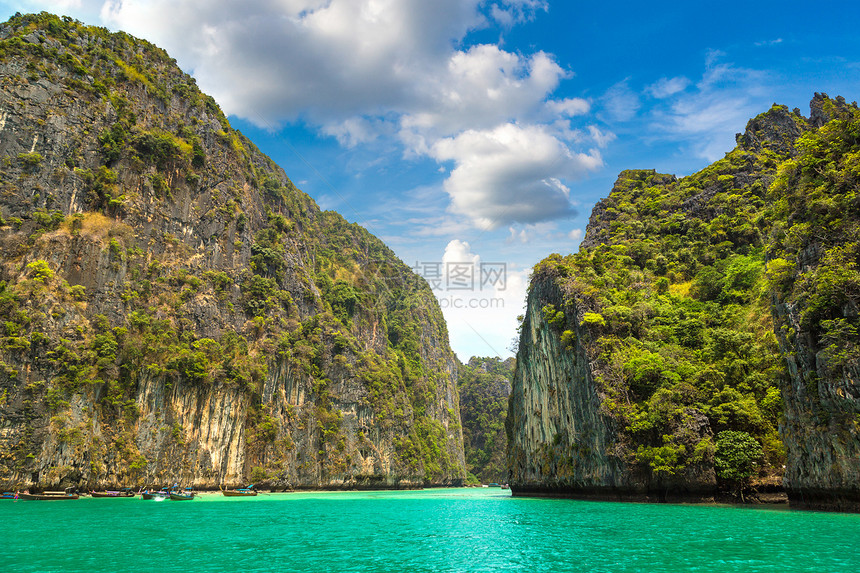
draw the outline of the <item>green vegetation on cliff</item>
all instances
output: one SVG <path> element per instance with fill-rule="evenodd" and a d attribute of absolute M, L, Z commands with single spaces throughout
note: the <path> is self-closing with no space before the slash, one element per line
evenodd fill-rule
<path fill-rule="evenodd" d="M 779 340 L 793 342 L 794 333 L 788 324 L 778 324 L 775 334 L 772 304 L 777 298 L 799 313 L 799 324 L 813 341 L 806 363 L 824 364 L 841 378 L 855 380 L 856 363 L 858 336 L 858 234 L 857 191 L 860 142 L 857 106 L 816 94 L 811 120 L 778 105 L 750 121 L 735 150 L 702 171 L 681 179 L 651 171 L 623 171 L 609 196 L 595 207 L 581 251 L 568 256 L 552 255 L 535 267 L 532 283 L 551 282 L 559 288 L 563 299 L 544 305 L 540 319 L 552 326 L 570 352 L 584 352 L 590 362 L 602 410 L 619 433 L 613 452 L 630 470 L 658 483 L 682 482 L 695 474 L 699 480 L 719 462 L 716 475 L 728 488 L 744 482 L 748 470 L 758 482 L 780 483 L 787 451 L 777 430 L 785 423 L 783 390 L 790 382 Z M 816 411 L 816 422 L 824 425 L 828 416 L 839 416 L 844 440 L 857 442 L 857 401 Z M 761 453 L 752 460 L 725 450 L 730 446 L 753 439 Z M 821 372 L 806 372 L 806 389 L 813 395 Z M 725 467 L 741 457 L 752 467 Z"/>
<path fill-rule="evenodd" d="M 152 482 L 173 476 L 212 486 L 226 479 L 242 482 L 251 476 L 283 485 L 325 486 L 364 480 L 378 484 L 448 482 L 464 477 L 455 372 L 444 320 L 430 289 L 377 238 L 333 212 L 323 212 L 244 136 L 231 128 L 222 111 L 164 51 L 144 41 L 45 13 L 15 17 L 0 27 L 0 108 L 6 133 L 0 146 L 2 281 L 0 285 L 0 382 L 3 418 L 15 421 L 0 443 L 0 480 L 23 484 Z"/>
<path fill-rule="evenodd" d="M 822 351 L 829 369 L 839 377 L 856 362 L 859 353 L 860 301 L 860 208 L 857 203 L 860 186 L 860 112 L 856 107 L 838 106 L 832 100 L 826 100 L 825 113 L 834 118 L 819 129 L 804 134 L 797 142 L 798 155 L 781 164 L 770 191 L 772 227 L 770 231 L 769 258 L 767 277 L 774 294 L 783 304 L 800 309 L 799 326 L 810 338 L 812 355 Z M 786 324 L 784 335 L 790 341 L 797 335 Z"/>
<path fill-rule="evenodd" d="M 815 109 L 818 128 L 797 139 L 797 156 L 781 164 L 770 190 L 773 226 L 769 235 L 767 276 L 773 296 L 777 333 L 788 367 L 788 382 L 782 390 L 787 405 L 782 430 L 788 456 L 785 482 L 794 503 L 809 507 L 860 511 L 860 478 L 856 468 L 860 453 L 860 271 L 860 201 L 860 110 L 841 99 L 820 98 Z"/>
<path fill-rule="evenodd" d="M 467 364 L 459 364 L 458 388 L 460 395 L 461 421 L 463 428 L 465 460 L 470 480 L 485 483 L 503 483 L 507 481 L 507 469 L 505 465 L 506 436 L 504 425 L 515 361 L 512 357 L 504 360 L 498 357 L 472 357 Z"/>

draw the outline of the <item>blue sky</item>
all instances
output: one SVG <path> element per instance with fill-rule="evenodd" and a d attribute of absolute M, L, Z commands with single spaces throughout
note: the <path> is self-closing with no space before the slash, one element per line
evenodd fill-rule
<path fill-rule="evenodd" d="M 576 251 L 594 202 L 607 195 L 619 171 L 630 168 L 652 168 L 681 176 L 695 172 L 730 150 L 748 119 L 779 102 L 808 114 L 808 102 L 816 91 L 860 100 L 860 10 L 847 3 L 830 6 L 796 2 L 565 2 L 545 0 L 315 0 L 58 0 L 0 2 L 0 16 L 46 10 L 147 39 L 166 49 L 226 111 L 232 122 L 284 168 L 293 181 L 326 209 L 333 209 L 385 240 L 405 262 L 430 278 L 437 272 L 439 300 L 447 319 L 453 348 L 464 362 L 472 355 L 507 355 L 523 308 L 529 268 L 550 253 Z M 503 264 L 505 280 L 481 281 L 481 269 L 498 271 Z M 471 268 L 473 282 L 463 283 L 465 267 Z"/>

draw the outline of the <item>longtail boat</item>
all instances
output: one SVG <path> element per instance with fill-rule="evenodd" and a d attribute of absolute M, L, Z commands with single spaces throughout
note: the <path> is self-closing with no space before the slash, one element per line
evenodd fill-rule
<path fill-rule="evenodd" d="M 238 497 L 257 496 L 258 492 L 254 489 L 254 485 L 253 484 L 243 488 L 239 488 L 227 490 L 221 489 L 222 495 L 230 497 Z"/>
<path fill-rule="evenodd" d="M 80 498 L 78 494 L 61 492 L 45 492 L 40 494 L 20 493 L 18 495 L 19 499 L 26 500 L 71 500 Z"/>
<path fill-rule="evenodd" d="M 132 490 L 126 489 L 116 491 L 91 491 L 90 493 L 93 498 L 111 498 L 130 497 L 134 497 L 136 494 Z"/>
<path fill-rule="evenodd" d="M 142 500 L 150 500 L 161 501 L 169 498 L 169 493 L 166 487 L 159 490 L 150 490 L 148 489 L 141 492 Z"/>
<path fill-rule="evenodd" d="M 169 494 L 170 499 L 176 501 L 193 500 L 196 494 L 189 488 L 185 488 L 185 490 L 172 490 Z"/>

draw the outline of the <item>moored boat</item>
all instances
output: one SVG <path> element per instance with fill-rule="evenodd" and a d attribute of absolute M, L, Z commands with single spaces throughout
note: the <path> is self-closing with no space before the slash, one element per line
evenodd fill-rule
<path fill-rule="evenodd" d="M 74 493 L 58 492 L 44 492 L 40 494 L 33 494 L 25 492 L 18 494 L 18 498 L 24 500 L 67 500 L 78 499 L 79 495 Z"/>
<path fill-rule="evenodd" d="M 254 489 L 254 483 L 244 488 L 239 488 L 227 490 L 222 489 L 221 491 L 224 496 L 231 497 L 242 497 L 255 496 L 259 493 Z"/>
<path fill-rule="evenodd" d="M 176 501 L 191 500 L 195 498 L 195 494 L 190 488 L 186 488 L 183 490 L 171 490 L 169 494 L 170 499 Z"/>
<path fill-rule="evenodd" d="M 137 494 L 131 490 L 126 488 L 126 489 L 115 491 L 91 491 L 90 493 L 92 497 L 97 498 L 110 498 L 129 497 L 133 497 Z"/>
<path fill-rule="evenodd" d="M 166 487 L 159 490 L 154 490 L 146 489 L 141 492 L 141 496 L 142 500 L 150 500 L 161 501 L 169 498 L 169 493 Z"/>

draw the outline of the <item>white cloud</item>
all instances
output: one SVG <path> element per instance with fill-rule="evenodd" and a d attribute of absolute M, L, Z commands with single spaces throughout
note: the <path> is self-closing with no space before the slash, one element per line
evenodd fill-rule
<path fill-rule="evenodd" d="M 490 8 L 490 15 L 499 24 L 506 28 L 510 28 L 516 23 L 520 23 L 532 20 L 536 11 L 540 10 L 547 11 L 549 6 L 547 2 L 543 0 L 501 0 L 500 2 L 492 4 Z"/>
<path fill-rule="evenodd" d="M 456 263 L 468 263 L 476 266 L 480 264 L 480 256 L 473 254 L 469 243 L 465 241 L 454 239 L 447 244 L 442 259 L 443 264 Z"/>
<path fill-rule="evenodd" d="M 623 122 L 630 121 L 635 117 L 641 106 L 638 95 L 628 85 L 627 79 L 612 86 L 603 96 L 603 108 L 610 121 Z"/>
<path fill-rule="evenodd" d="M 568 123 L 591 112 L 591 102 L 577 97 L 553 98 L 554 91 L 573 74 L 543 50 L 530 53 L 508 51 L 495 44 L 467 45 L 466 34 L 481 27 L 509 27 L 532 19 L 550 6 L 546 0 L 267 0 L 249 3 L 236 0 L 77 0 L 91 10 L 100 9 L 102 24 L 148 39 L 167 50 L 183 68 L 193 74 L 202 90 L 214 97 L 225 111 L 272 130 L 285 122 L 300 121 L 337 140 L 343 147 L 400 144 L 405 158 L 428 157 L 454 166 L 444 182 L 452 213 L 464 215 L 476 225 L 492 228 L 517 221 L 528 223 L 570 216 L 570 182 L 603 165 L 597 149 L 605 147 L 615 136 L 592 127 L 577 129 Z"/>
<path fill-rule="evenodd" d="M 572 216 L 574 212 L 569 199 L 569 189 L 562 181 L 581 177 L 603 165 L 598 151 L 593 149 L 586 154 L 573 152 L 561 141 L 549 133 L 544 127 L 505 124 L 490 130 L 470 130 L 454 137 L 438 140 L 431 150 L 433 157 L 440 161 L 454 161 L 456 165 L 444 185 L 452 200 L 451 210 L 471 218 L 479 228 L 492 229 L 513 222 L 529 223 Z"/>
<path fill-rule="evenodd" d="M 507 349 L 517 328 L 516 316 L 523 313 L 530 269 L 520 269 L 515 264 L 505 261 L 486 261 L 478 254 L 473 252 L 469 242 L 456 239 L 448 243 L 443 254 L 440 267 L 430 266 L 431 272 L 438 272 L 437 279 L 429 282 L 434 290 L 446 320 L 452 347 L 456 349 L 461 360 L 465 361 L 475 355 L 508 355 Z"/>
<path fill-rule="evenodd" d="M 525 244 L 529 242 L 529 236 L 526 229 L 521 229 L 517 230 L 515 227 L 511 226 L 509 229 L 509 236 L 506 242 L 510 244 L 511 243 L 517 242 Z"/>
<path fill-rule="evenodd" d="M 661 128 L 667 130 L 674 137 L 680 137 L 688 140 L 695 154 L 709 161 L 714 161 L 720 158 L 734 146 L 734 134 L 743 128 L 746 122 L 755 113 L 750 111 L 752 101 L 741 95 L 725 95 L 721 98 L 714 98 L 708 94 L 700 94 L 678 102 L 663 116 L 656 116 L 658 121 L 662 120 Z"/>
<path fill-rule="evenodd" d="M 714 51 L 707 55 L 703 75 L 694 88 L 677 94 L 663 105 L 655 107 L 651 112 L 652 132 L 687 144 L 694 154 L 710 162 L 717 160 L 735 146 L 734 135 L 742 131 L 748 120 L 764 109 L 766 99 L 771 91 L 767 86 L 770 80 L 765 72 L 737 67 L 719 61 L 725 54 Z"/>
<path fill-rule="evenodd" d="M 762 41 L 756 42 L 755 41 L 754 46 L 759 47 L 768 46 L 772 46 L 780 44 L 784 41 L 781 37 L 776 39 L 767 41 Z"/>
<path fill-rule="evenodd" d="M 572 117 L 585 114 L 589 112 L 591 108 L 591 104 L 586 100 L 581 98 L 568 98 L 561 100 L 552 100 L 547 102 L 546 106 L 548 111 L 553 114 L 563 116 Z"/>
<path fill-rule="evenodd" d="M 558 226 L 553 222 L 545 222 L 531 225 L 524 225 L 518 230 L 513 226 L 509 227 L 509 236 L 506 241 L 508 244 L 516 242 L 527 244 L 532 242 L 536 239 L 541 238 L 545 239 L 555 234 Z"/>
<path fill-rule="evenodd" d="M 690 80 L 685 77 L 680 76 L 669 79 L 664 77 L 653 84 L 647 87 L 645 91 L 656 98 L 661 99 L 674 95 L 685 90 L 691 84 Z"/>
<path fill-rule="evenodd" d="M 505 28 L 511 28 L 515 22 L 515 16 L 513 12 L 509 10 L 506 10 L 494 4 L 490 10 L 491 15 L 494 20 Z"/>
<path fill-rule="evenodd" d="M 487 128 L 517 118 L 526 117 L 539 111 L 548 96 L 568 74 L 547 54 L 540 52 L 528 57 L 504 51 L 494 45 L 479 45 L 452 54 L 443 73 L 426 78 L 419 109 L 403 116 L 401 123 L 404 133 L 416 132 L 429 137 L 446 136 L 468 128 L 475 129 Z M 573 109 L 582 105 L 571 101 L 565 107 Z"/>
<path fill-rule="evenodd" d="M 109 25 L 148 38 L 168 50 L 187 69 L 193 69 L 199 85 L 219 102 L 226 111 L 266 125 L 303 118 L 319 123 L 404 106 L 414 99 L 417 78 L 437 75 L 449 58 L 452 44 L 482 20 L 477 8 L 481 0 L 351 0 L 272 0 L 248 3 L 231 0 L 151 0 L 147 2 L 106 1 L 101 15 Z"/>
<path fill-rule="evenodd" d="M 612 132 L 600 130 L 599 128 L 593 125 L 587 127 L 590 137 L 598 147 L 603 148 L 607 147 L 609 143 L 616 139 L 616 135 Z"/>
<path fill-rule="evenodd" d="M 583 230 L 578 228 L 568 231 L 559 230 L 558 223 L 550 221 L 541 223 L 522 225 L 512 225 L 508 227 L 508 235 L 505 241 L 507 245 L 527 244 L 533 246 L 535 252 L 550 252 L 559 248 L 559 244 L 565 244 L 570 241 L 578 245 L 584 234 Z"/>
<path fill-rule="evenodd" d="M 360 117 L 351 117 L 341 122 L 324 125 L 321 131 L 327 135 L 334 136 L 342 146 L 349 148 L 354 147 L 361 143 L 366 143 L 374 140 L 378 137 L 379 133 L 370 120 Z"/>

